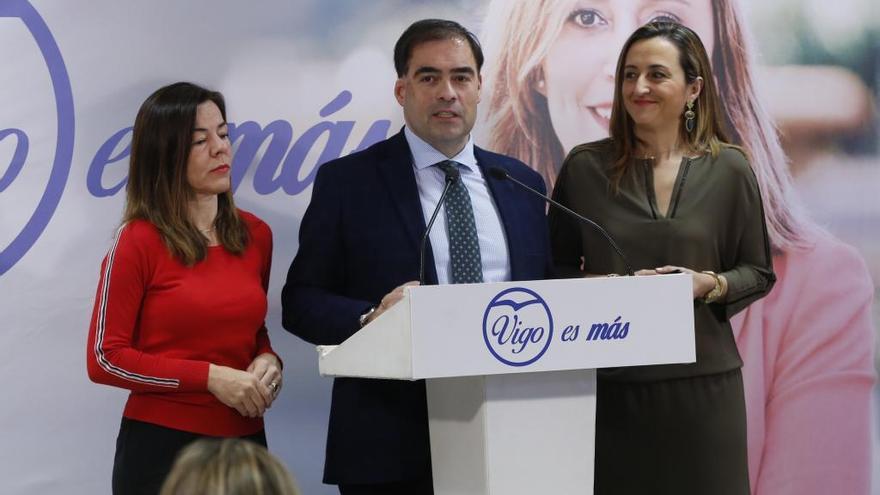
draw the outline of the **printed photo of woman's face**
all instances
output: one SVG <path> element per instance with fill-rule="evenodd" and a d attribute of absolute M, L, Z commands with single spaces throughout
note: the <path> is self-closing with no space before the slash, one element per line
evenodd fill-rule
<path fill-rule="evenodd" d="M 536 90 L 546 97 L 549 116 L 555 133 L 566 152 L 578 144 L 607 137 L 614 89 L 614 81 L 617 59 L 624 42 L 636 28 L 651 21 L 666 20 L 678 22 L 692 28 L 700 37 L 708 53 L 713 53 L 714 39 L 713 8 L 710 0 L 579 0 L 572 3 L 559 35 L 551 47 L 541 66 L 541 75 L 536 84 Z"/>

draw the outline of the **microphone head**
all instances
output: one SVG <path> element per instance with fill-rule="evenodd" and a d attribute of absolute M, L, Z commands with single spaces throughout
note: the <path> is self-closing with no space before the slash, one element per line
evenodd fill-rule
<path fill-rule="evenodd" d="M 501 180 L 505 180 L 510 177 L 507 171 L 502 168 L 498 167 L 493 167 L 489 169 L 490 175 L 495 178 Z"/>

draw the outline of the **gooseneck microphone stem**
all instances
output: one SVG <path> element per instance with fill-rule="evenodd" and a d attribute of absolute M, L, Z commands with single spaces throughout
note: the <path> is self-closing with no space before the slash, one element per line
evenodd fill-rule
<path fill-rule="evenodd" d="M 445 184 L 438 202 L 426 227 L 425 232 L 421 240 L 420 253 L 420 278 L 419 276 L 420 285 L 425 285 L 425 256 L 429 234 L 439 212 L 444 203 L 449 190 L 455 181 L 459 179 L 459 172 L 455 169 L 451 169 L 445 173 Z"/>
<path fill-rule="evenodd" d="M 604 237 L 623 262 L 627 274 L 633 276 L 634 272 L 627 258 L 611 236 L 599 225 L 593 221 L 581 215 L 524 183 L 511 176 L 505 169 L 494 167 L 488 170 L 495 179 L 509 180 L 524 189 L 536 195 L 548 203 L 574 217 L 582 222 L 590 225 Z"/>

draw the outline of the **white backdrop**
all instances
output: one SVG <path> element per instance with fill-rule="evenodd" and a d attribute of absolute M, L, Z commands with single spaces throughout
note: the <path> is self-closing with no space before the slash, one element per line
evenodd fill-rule
<path fill-rule="evenodd" d="M 268 323 L 273 344 L 285 360 L 285 390 L 266 418 L 270 448 L 293 470 L 306 494 L 336 493 L 320 483 L 331 381 L 318 377 L 314 349 L 281 330 L 279 292 L 295 250 L 299 221 L 309 199 L 311 174 L 324 151 L 342 143 L 342 154 L 358 148 L 364 138 L 374 141 L 396 131 L 403 121 L 391 90 L 395 79 L 391 55 L 394 40 L 411 21 L 425 17 L 453 17 L 477 32 L 484 10 L 483 1 L 418 2 L 302 1 L 219 2 L 210 0 L 145 2 L 101 0 L 82 2 L 0 0 L 0 227 L 0 368 L 4 386 L 0 398 L 0 493 L 107 493 L 117 430 L 126 392 L 90 383 L 85 372 L 85 343 L 100 263 L 120 218 L 123 196 L 111 190 L 126 176 L 127 160 L 112 160 L 125 149 L 136 110 L 148 93 L 169 82 L 187 79 L 222 91 L 228 99 L 228 120 L 249 134 L 239 139 L 234 173 L 244 173 L 235 195 L 239 206 L 265 219 L 274 230 L 275 244 Z M 309 136 L 324 128 L 331 129 L 309 147 Z M 257 150 L 257 126 L 269 133 Z"/>
<path fill-rule="evenodd" d="M 49 65 L 24 21 L 10 16 L 29 12 L 27 3 L 2 0 L 0 10 L 0 80 L 0 128 L 20 128 L 30 143 L 25 165 L 0 197 L 0 249 L 5 249 L 24 231 L 51 177 L 59 135 L 75 135 L 72 156 L 57 162 L 70 167 L 57 209 L 37 215 L 49 224 L 21 259 L 10 262 L 10 250 L 4 252 L 0 282 L 0 350 L 5 399 L 0 400 L 0 479 L 1 493 L 107 493 L 116 435 L 126 392 L 90 383 L 85 372 L 85 342 L 100 262 L 121 216 L 123 193 L 102 196 L 126 175 L 126 159 L 107 165 L 100 176 L 101 187 L 88 186 L 89 171 L 100 148 L 117 132 L 131 125 L 138 106 L 153 89 L 176 80 L 190 80 L 225 92 L 230 123 L 254 122 L 265 128 L 275 121 L 288 122 L 293 133 L 259 149 L 268 159 L 254 160 L 236 193 L 238 204 L 266 220 L 274 229 L 275 245 L 268 323 L 273 344 L 285 360 L 286 389 L 266 418 L 270 447 L 295 472 L 306 494 L 335 493 L 320 483 L 331 381 L 317 377 L 314 349 L 281 330 L 279 293 L 295 250 L 299 219 L 309 199 L 309 190 L 295 196 L 280 190 L 259 195 L 252 182 L 255 168 L 278 166 L 294 141 L 320 122 L 352 121 L 353 127 L 344 152 L 355 149 L 374 121 L 391 120 L 378 126 L 396 129 L 402 124 L 391 90 L 395 78 L 389 50 L 408 18 L 385 26 L 381 7 L 352 16 L 347 8 L 356 2 L 338 2 L 316 12 L 317 2 L 189 2 L 32 2 L 63 56 L 63 65 L 50 61 L 68 72 L 73 109 L 60 129 Z M 352 101 L 324 120 L 318 112 L 343 91 L 351 91 Z M 15 138 L 0 140 L 0 174 L 4 173 L 16 147 Z M 313 170 L 327 137 L 323 137 L 303 161 L 300 179 Z M 119 154 L 129 135 L 109 155 Z"/>

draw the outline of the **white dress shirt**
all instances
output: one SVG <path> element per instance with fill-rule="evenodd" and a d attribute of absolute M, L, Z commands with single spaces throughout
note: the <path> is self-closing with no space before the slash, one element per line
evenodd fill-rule
<path fill-rule="evenodd" d="M 446 160 L 457 161 L 461 179 L 467 189 L 472 205 L 479 242 L 484 282 L 510 281 L 510 267 L 508 247 L 504 230 L 496 205 L 475 157 L 473 139 L 469 137 L 467 144 L 456 156 L 449 158 L 413 133 L 409 128 L 405 127 L 404 133 L 410 148 L 418 191 L 426 226 L 439 200 L 445 183 L 445 174 L 440 168 L 433 165 Z M 450 282 L 451 265 L 449 251 L 448 231 L 445 212 L 445 208 L 441 208 L 429 235 L 439 284 L 446 284 Z"/>

